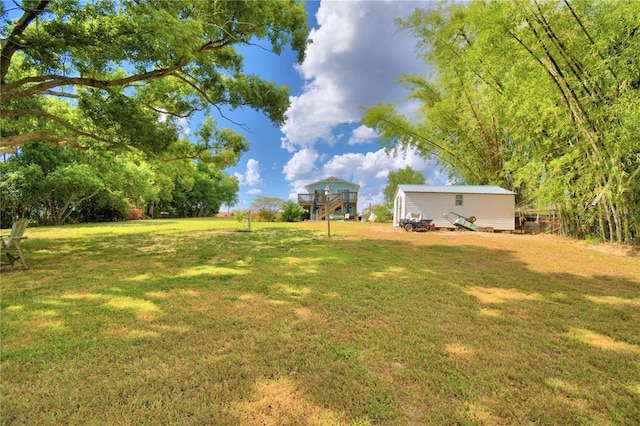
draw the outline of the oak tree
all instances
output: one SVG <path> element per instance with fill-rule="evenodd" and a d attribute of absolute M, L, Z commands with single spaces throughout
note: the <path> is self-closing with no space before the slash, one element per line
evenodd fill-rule
<path fill-rule="evenodd" d="M 23 0 L 10 3 L 2 2 L 0 30 L 4 36 L 1 41 L 0 85 L 2 130 L 0 153 L 12 152 L 29 141 L 42 141 L 84 149 L 92 148 L 141 151 L 148 156 L 164 158 L 199 158 L 224 167 L 234 163 L 246 148 L 246 143 L 241 136 L 227 129 L 219 129 L 211 119 L 196 133 L 198 139 L 187 143 L 179 138 L 179 120 L 189 119 L 197 113 L 222 116 L 224 108 L 250 107 L 262 111 L 275 124 L 282 123 L 288 104 L 289 88 L 243 72 L 243 59 L 235 46 L 251 46 L 280 54 L 288 45 L 296 52 L 300 62 L 304 56 L 307 32 L 306 17 L 303 5 L 294 1 L 118 0 Z"/>

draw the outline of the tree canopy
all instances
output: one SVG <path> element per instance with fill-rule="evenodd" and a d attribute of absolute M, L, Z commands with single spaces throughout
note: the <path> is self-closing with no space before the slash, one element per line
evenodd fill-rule
<path fill-rule="evenodd" d="M 223 204 L 237 204 L 238 180 L 222 171 L 237 162 L 249 145 L 244 136 L 217 123 L 227 119 L 225 111 L 246 107 L 262 111 L 275 126 L 281 124 L 289 104 L 289 88 L 245 72 L 238 46 L 267 50 L 276 55 L 291 47 L 300 62 L 304 58 L 307 31 L 305 6 L 295 1 L 125 0 L 20 0 L 0 3 L 0 97 L 0 154 L 4 154 L 0 169 L 2 223 L 26 216 L 44 223 L 63 223 L 69 220 L 119 220 L 132 209 L 154 217 L 154 210 L 178 216 L 199 216 L 215 214 Z M 191 129 L 188 135 L 180 128 L 185 121 Z"/>
<path fill-rule="evenodd" d="M 59 148 L 45 142 L 35 142 L 24 145 L 18 153 L 0 162 L 0 220 L 3 227 L 9 227 L 12 222 L 22 217 L 27 217 L 40 223 L 61 224 L 71 221 L 88 222 L 107 221 L 146 216 L 157 217 L 162 213 L 180 217 L 210 216 L 216 214 L 224 203 L 229 206 L 236 204 L 239 185 L 237 178 L 217 169 L 214 165 L 184 159 L 170 162 L 149 162 L 130 152 L 118 152 L 96 153 L 92 151 L 82 151 L 69 147 Z M 129 214 L 133 210 L 138 212 L 134 215 Z"/>
<path fill-rule="evenodd" d="M 279 55 L 288 44 L 297 53 L 299 62 L 304 56 L 307 32 L 304 6 L 294 1 L 126 0 L 64 1 L 24 0 L 2 4 L 0 29 L 4 36 L 1 43 L 0 83 L 2 130 L 0 153 L 15 152 L 16 148 L 32 141 L 42 141 L 84 149 L 92 148 L 141 151 L 148 156 L 163 158 L 197 158 L 223 167 L 233 164 L 246 148 L 245 138 L 228 129 L 218 129 L 214 119 L 207 120 L 195 134 L 198 140 L 188 142 L 179 139 L 179 120 L 188 119 L 198 112 L 208 117 L 214 112 L 223 117 L 223 108 L 249 107 L 260 110 L 275 124 L 282 124 L 288 104 L 289 88 L 243 72 L 243 59 L 234 46 L 254 44 L 256 49 L 269 49 Z"/>
<path fill-rule="evenodd" d="M 276 221 L 278 213 L 284 200 L 277 197 L 263 196 L 257 196 L 251 204 L 250 207 L 251 210 L 257 211 L 257 215 L 256 219 L 259 220 L 270 222 Z"/>
<path fill-rule="evenodd" d="M 425 178 L 423 173 L 418 170 L 414 170 L 410 166 L 406 166 L 405 168 L 389 172 L 388 177 L 388 183 L 383 192 L 385 198 L 385 202 L 388 207 L 392 207 L 394 202 L 394 195 L 399 184 L 425 184 Z"/>
<path fill-rule="evenodd" d="M 301 220 L 305 213 L 304 208 L 294 201 L 289 199 L 281 203 L 281 207 L 282 211 L 281 216 L 281 220 L 285 222 L 297 222 Z"/>
<path fill-rule="evenodd" d="M 452 177 L 462 183 L 500 185 L 517 192 L 519 203 L 542 209 L 555 208 L 562 214 L 564 231 L 575 235 L 588 233 L 617 242 L 630 242 L 640 234 L 640 66 L 637 60 L 640 54 L 640 8 L 636 2 L 568 1 L 539 1 L 518 0 L 509 2 L 450 2 L 415 12 L 399 24 L 413 32 L 418 41 L 418 53 L 425 62 L 425 75 L 405 75 L 400 81 L 412 91 L 410 97 L 420 104 L 416 116 L 403 116 L 394 105 L 378 104 L 366 110 L 362 123 L 376 128 L 386 147 L 414 147 L 426 157 L 435 156 Z"/>

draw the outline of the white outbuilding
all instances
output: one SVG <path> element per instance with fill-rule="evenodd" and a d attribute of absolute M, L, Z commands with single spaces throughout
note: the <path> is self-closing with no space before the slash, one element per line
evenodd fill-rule
<path fill-rule="evenodd" d="M 398 226 L 401 220 L 409 217 L 431 219 L 437 228 L 456 228 L 443 214 L 454 220 L 460 217 L 469 218 L 476 217 L 475 225 L 479 228 L 491 228 L 498 231 L 515 230 L 515 197 L 516 193 L 497 186 L 473 185 L 462 185 L 440 186 L 403 184 L 399 184 L 395 193 L 393 217 L 394 226 Z"/>

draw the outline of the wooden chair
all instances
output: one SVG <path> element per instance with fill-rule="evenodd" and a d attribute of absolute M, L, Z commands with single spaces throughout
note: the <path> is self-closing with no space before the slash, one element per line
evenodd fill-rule
<path fill-rule="evenodd" d="M 28 238 L 23 236 L 28 223 L 28 219 L 21 219 L 13 224 L 10 236 L 0 236 L 1 248 L 6 255 L 12 267 L 17 259 L 22 265 L 24 269 L 28 268 L 22 251 L 20 245 L 21 240 Z"/>

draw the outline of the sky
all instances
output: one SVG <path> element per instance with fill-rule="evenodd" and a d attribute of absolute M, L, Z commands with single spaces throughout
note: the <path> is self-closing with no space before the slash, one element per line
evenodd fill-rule
<path fill-rule="evenodd" d="M 400 29 L 393 20 L 398 17 L 406 17 L 417 7 L 428 7 L 429 1 L 327 0 L 306 2 L 312 44 L 308 45 L 306 57 L 302 64 L 296 64 L 294 53 L 286 52 L 279 56 L 254 46 L 238 49 L 245 56 L 245 71 L 290 87 L 290 105 L 284 125 L 278 129 L 262 113 L 247 109 L 227 112 L 230 119 L 245 126 L 239 127 L 218 117 L 218 123 L 245 135 L 250 144 L 250 150 L 244 154 L 236 166 L 225 170 L 240 180 L 239 204 L 231 209 L 247 209 L 257 196 L 297 200 L 297 193 L 306 193 L 305 185 L 330 176 L 360 184 L 358 209 L 361 213 L 370 205 L 382 204 L 388 173 L 408 166 L 423 173 L 427 184 L 441 185 L 447 183 L 447 177 L 433 161 L 426 161 L 411 151 L 393 155 L 380 148 L 375 131 L 359 124 L 363 107 L 370 107 L 376 102 L 400 102 L 399 109 L 408 113 L 415 109 L 416 104 L 405 100 L 407 92 L 396 80 L 405 73 L 426 74 L 425 64 L 416 58 L 415 40 L 409 31 Z"/>

